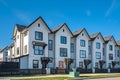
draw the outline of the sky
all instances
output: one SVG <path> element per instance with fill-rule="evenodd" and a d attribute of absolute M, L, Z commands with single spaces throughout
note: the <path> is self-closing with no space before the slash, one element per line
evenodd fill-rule
<path fill-rule="evenodd" d="M 0 49 L 3 49 L 4 47 L 8 46 L 13 42 L 12 38 L 15 24 L 19 24 L 26 25 L 26 26 L 33 22 L 34 20 L 40 16 L 44 19 L 48 26 L 52 29 L 55 27 L 64 23 L 66 23 L 72 32 L 84 28 L 86 28 L 89 34 L 92 34 L 98 32 L 102 32 L 100 33 L 104 36 L 102 37 L 113 35 L 116 40 L 120 40 L 120 0 L 0 0 Z"/>

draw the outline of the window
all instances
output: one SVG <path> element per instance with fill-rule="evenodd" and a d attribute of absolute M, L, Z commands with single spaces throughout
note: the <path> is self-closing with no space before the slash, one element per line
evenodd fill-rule
<path fill-rule="evenodd" d="M 83 32 L 82 35 L 83 36 L 84 36 Z"/>
<path fill-rule="evenodd" d="M 38 27 L 40 27 L 40 24 L 38 24 Z"/>
<path fill-rule="evenodd" d="M 101 59 L 101 53 L 100 52 L 96 52 L 96 59 Z"/>
<path fill-rule="evenodd" d="M 17 55 L 19 55 L 19 46 L 17 49 Z"/>
<path fill-rule="evenodd" d="M 113 46 L 111 45 L 109 45 L 109 50 L 113 51 L 111 50 L 113 50 Z"/>
<path fill-rule="evenodd" d="M 80 58 L 86 58 L 86 51 L 84 50 L 80 50 Z"/>
<path fill-rule="evenodd" d="M 91 53 L 91 46 L 88 46 L 88 52 L 90 56 Z"/>
<path fill-rule="evenodd" d="M 52 50 L 53 48 L 53 41 L 51 40 L 49 40 L 49 50 Z"/>
<path fill-rule="evenodd" d="M 41 46 L 34 46 L 34 54 L 37 55 L 43 55 L 43 47 Z"/>
<path fill-rule="evenodd" d="M 79 67 L 82 68 L 83 68 L 83 62 L 79 62 Z"/>
<path fill-rule="evenodd" d="M 38 40 L 43 40 L 43 33 L 41 32 L 37 32 L 36 30 L 35 35 L 35 39 Z"/>
<path fill-rule="evenodd" d="M 111 63 L 108 63 L 108 67 L 111 68 Z"/>
<path fill-rule="evenodd" d="M 85 40 L 80 40 L 80 45 L 81 47 L 85 47 Z"/>
<path fill-rule="evenodd" d="M 109 56 L 109 60 L 113 60 L 113 54 L 110 53 Z"/>
<path fill-rule="evenodd" d="M 38 60 L 33 60 L 33 68 L 38 68 L 39 62 Z"/>
<path fill-rule="evenodd" d="M 63 28 L 63 33 L 65 31 Z"/>
<path fill-rule="evenodd" d="M 103 56 L 105 56 L 105 49 L 103 47 Z"/>
<path fill-rule="evenodd" d="M 67 44 L 67 38 L 65 36 L 61 36 L 61 43 L 63 44 Z"/>
<path fill-rule="evenodd" d="M 96 48 L 99 49 L 100 49 L 100 43 L 97 42 L 96 44 Z"/>
<path fill-rule="evenodd" d="M 24 52 L 27 53 L 27 45 L 25 45 L 24 48 Z"/>
<path fill-rule="evenodd" d="M 119 50 L 117 50 L 117 57 L 119 57 Z"/>
<path fill-rule="evenodd" d="M 8 52 L 5 52 L 6 56 L 8 56 Z"/>
<path fill-rule="evenodd" d="M 71 43 L 71 53 L 74 53 L 74 43 Z"/>
<path fill-rule="evenodd" d="M 27 36 L 27 30 L 24 34 L 24 37 Z"/>
<path fill-rule="evenodd" d="M 98 68 L 98 62 L 95 63 L 95 68 Z"/>
<path fill-rule="evenodd" d="M 60 56 L 63 57 L 67 57 L 67 48 L 60 48 Z"/>

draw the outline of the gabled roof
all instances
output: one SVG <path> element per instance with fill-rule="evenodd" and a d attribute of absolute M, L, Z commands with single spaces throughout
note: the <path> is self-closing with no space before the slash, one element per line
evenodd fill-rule
<path fill-rule="evenodd" d="M 52 29 L 52 32 L 55 33 L 61 29 L 62 28 L 64 24 L 62 24 Z"/>
<path fill-rule="evenodd" d="M 63 26 L 66 26 L 67 30 L 68 29 L 72 36 L 73 36 L 73 34 L 69 28 L 66 23 L 63 24 L 58 26 L 53 29 L 52 30 L 53 33 L 55 33 L 60 30 Z"/>
<path fill-rule="evenodd" d="M 74 32 L 73 31 L 73 36 L 76 37 L 80 34 L 81 34 L 81 32 L 85 31 L 87 34 L 90 39 L 90 37 L 88 33 L 85 28 L 78 30 Z"/>
<path fill-rule="evenodd" d="M 5 51 L 4 50 L 8 49 L 8 46 L 7 46 L 0 51 L 1 52 Z"/>
<path fill-rule="evenodd" d="M 26 27 L 28 28 L 34 23 L 38 20 L 41 19 L 50 32 L 53 32 L 51 30 L 46 23 L 40 15 L 36 20 L 35 20 L 29 25 Z"/>
<path fill-rule="evenodd" d="M 90 37 L 92 41 L 95 40 L 98 35 L 100 35 L 102 38 L 104 42 L 104 39 L 100 32 L 96 32 L 98 33 L 91 34 Z"/>
<path fill-rule="evenodd" d="M 106 36 L 105 38 L 104 36 L 105 43 L 108 43 L 110 39 L 111 41 L 112 37 L 115 43 L 116 44 L 117 44 L 116 41 L 113 36 Z"/>
<path fill-rule="evenodd" d="M 118 44 L 116 45 L 120 46 L 120 40 L 119 40 L 115 42 Z"/>
<path fill-rule="evenodd" d="M 96 33 L 90 35 L 91 40 L 93 40 L 98 36 L 100 32 Z"/>
<path fill-rule="evenodd" d="M 76 37 L 83 31 L 83 29 L 79 29 L 81 30 L 78 30 L 74 32 L 73 31 L 73 36 Z"/>
<path fill-rule="evenodd" d="M 26 26 L 24 25 L 16 24 L 17 30 L 20 32 L 26 28 Z"/>

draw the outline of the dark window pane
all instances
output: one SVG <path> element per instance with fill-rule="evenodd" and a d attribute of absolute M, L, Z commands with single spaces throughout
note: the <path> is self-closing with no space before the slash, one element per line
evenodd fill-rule
<path fill-rule="evenodd" d="M 81 47 L 85 47 L 85 40 L 80 40 L 80 45 Z"/>

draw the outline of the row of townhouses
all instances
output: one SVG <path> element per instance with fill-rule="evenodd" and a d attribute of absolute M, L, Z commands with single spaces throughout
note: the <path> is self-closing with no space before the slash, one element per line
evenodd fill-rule
<path fill-rule="evenodd" d="M 39 17 L 29 25 L 27 26 L 17 24 L 15 25 L 13 34 L 12 38 L 14 42 L 9 46 L 0 51 L 0 61 L 7 62 L 19 62 L 20 64 L 20 69 L 33 69 L 50 68 L 54 68 L 65 69 L 65 68 L 69 69 L 73 68 L 92 69 L 98 68 L 99 69 L 118 68 L 120 68 L 120 41 L 115 41 L 114 37 L 112 36 L 103 37 L 101 33 L 100 32 L 89 35 L 85 28 L 72 32 L 71 31 L 67 25 L 66 23 L 54 28 L 55 29 L 50 29 L 43 19 L 41 18 L 43 17 Z"/>

